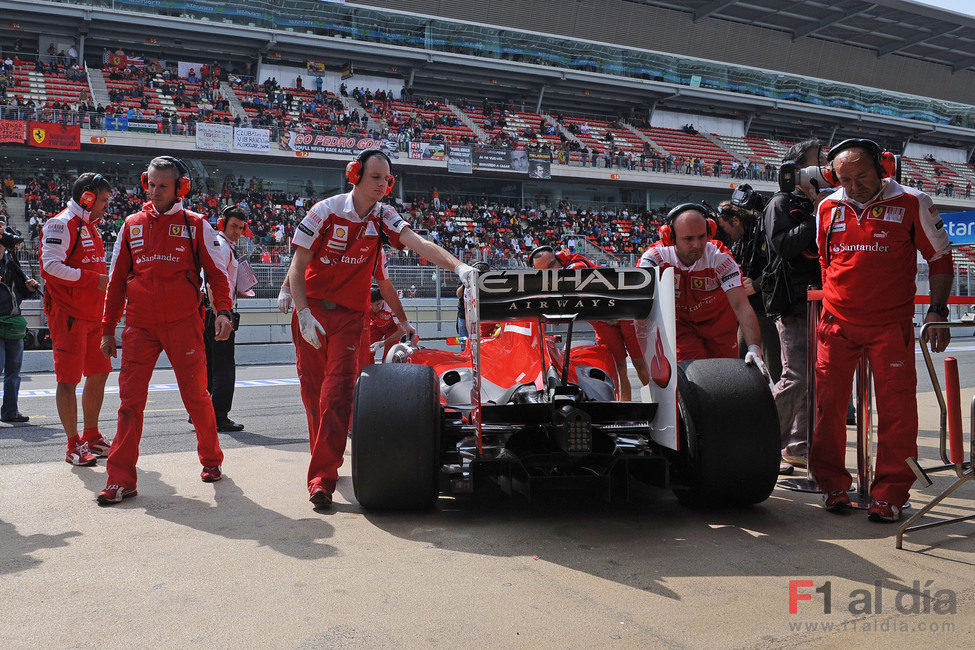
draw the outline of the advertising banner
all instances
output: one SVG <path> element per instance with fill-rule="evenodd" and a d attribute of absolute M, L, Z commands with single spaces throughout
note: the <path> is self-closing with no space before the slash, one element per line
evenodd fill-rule
<path fill-rule="evenodd" d="M 445 159 L 445 144 L 440 142 L 435 143 L 417 142 L 411 142 L 409 150 L 409 158 L 423 160 L 436 160 L 441 161 Z"/>
<path fill-rule="evenodd" d="M 975 211 L 967 211 L 963 212 L 943 213 L 940 216 L 944 223 L 952 245 L 968 245 L 975 244 Z"/>
<path fill-rule="evenodd" d="M 228 151 L 232 151 L 234 140 L 234 127 L 230 125 L 198 122 L 196 126 L 196 147 L 199 149 Z"/>
<path fill-rule="evenodd" d="M 474 149 L 473 156 L 473 164 L 475 167 L 489 169 L 500 169 L 511 170 L 511 151 L 506 149 L 491 149 L 478 147 Z"/>
<path fill-rule="evenodd" d="M 178 76 L 181 78 L 187 78 L 190 70 L 193 69 L 197 76 L 199 76 L 203 63 L 178 61 L 177 67 L 178 71 Z"/>
<path fill-rule="evenodd" d="M 454 173 L 473 174 L 472 153 L 472 147 L 463 145 L 450 145 L 448 149 L 448 172 Z"/>
<path fill-rule="evenodd" d="M 234 142 L 233 146 L 235 150 L 259 152 L 268 152 L 270 149 L 270 131 L 266 129 L 250 128 L 234 128 Z"/>
<path fill-rule="evenodd" d="M 532 151 L 528 151 L 528 157 L 529 165 L 528 174 L 529 178 L 536 179 L 551 179 L 551 169 L 552 157 L 550 152 Z"/>
<path fill-rule="evenodd" d="M 366 150 L 373 149 L 381 149 L 392 158 L 398 157 L 398 153 L 394 150 L 390 150 L 388 141 L 366 137 L 338 135 L 336 134 L 309 132 L 302 133 L 296 132 L 282 132 L 281 144 L 286 147 L 297 152 L 307 152 L 336 154 L 354 156 Z"/>
<path fill-rule="evenodd" d="M 129 120 L 127 125 L 129 131 L 152 133 L 157 133 L 161 131 L 157 122 L 153 121 L 137 121 Z"/>
<path fill-rule="evenodd" d="M 26 122 L 19 120 L 0 120 L 0 143 L 23 143 L 26 138 Z"/>
<path fill-rule="evenodd" d="M 28 123 L 28 134 L 27 143 L 31 146 L 60 149 L 80 149 L 80 125 L 65 125 L 33 121 Z"/>

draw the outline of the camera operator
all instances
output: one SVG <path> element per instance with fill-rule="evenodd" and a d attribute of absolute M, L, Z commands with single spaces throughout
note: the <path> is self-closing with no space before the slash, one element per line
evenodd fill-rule
<path fill-rule="evenodd" d="M 741 269 L 743 287 L 760 326 L 763 355 L 773 382 L 777 382 L 781 374 L 779 339 L 774 319 L 766 315 L 761 290 L 761 276 L 768 263 L 768 249 L 761 215 L 767 200 L 745 183 L 735 190 L 731 201 L 722 201 L 718 207 L 718 224 L 733 256 Z M 743 358 L 746 347 L 743 331 L 739 328 L 738 337 L 740 354 Z"/>
<path fill-rule="evenodd" d="M 771 257 L 780 256 L 792 299 L 782 308 L 775 321 L 779 336 L 782 356 L 782 375 L 772 389 L 779 417 L 782 452 L 785 462 L 802 467 L 806 466 L 808 421 L 807 414 L 807 286 L 821 286 L 821 270 L 817 248 L 815 211 L 817 185 L 804 182 L 789 184 L 780 182 L 780 191 L 769 202 L 765 212 L 765 226 Z M 784 165 L 792 164 L 798 168 L 826 164 L 820 140 L 811 139 L 793 145 L 782 160 Z"/>
<path fill-rule="evenodd" d="M 30 419 L 18 411 L 18 399 L 21 380 L 20 373 L 23 357 L 24 345 L 27 329 L 26 319 L 21 315 L 20 304 L 23 299 L 34 295 L 40 285 L 34 278 L 27 278 L 18 261 L 15 250 L 24 240 L 16 231 L 8 227 L 0 235 L 0 361 L 4 374 L 2 407 L 0 407 L 0 421 L 11 423 L 25 423 Z"/>

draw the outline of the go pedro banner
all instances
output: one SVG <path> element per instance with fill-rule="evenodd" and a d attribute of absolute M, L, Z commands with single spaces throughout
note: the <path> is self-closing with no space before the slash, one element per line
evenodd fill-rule
<path fill-rule="evenodd" d="M 80 125 L 64 125 L 51 123 L 30 121 L 28 125 L 27 143 L 31 146 L 46 148 L 63 149 L 80 149 Z"/>
<path fill-rule="evenodd" d="M 975 211 L 967 211 L 963 212 L 943 213 L 940 216 L 944 223 L 952 245 L 968 245 L 975 244 Z"/>

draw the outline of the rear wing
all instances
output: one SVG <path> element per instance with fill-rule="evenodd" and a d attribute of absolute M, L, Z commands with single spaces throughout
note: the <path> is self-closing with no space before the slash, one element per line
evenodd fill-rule
<path fill-rule="evenodd" d="M 657 268 L 602 268 L 598 269 L 568 269 L 493 271 L 478 274 L 465 290 L 465 311 L 473 368 L 472 404 L 471 419 L 476 428 L 479 450 L 481 443 L 481 414 L 480 323 L 532 319 L 551 321 L 587 320 L 594 321 L 635 320 L 643 355 L 649 367 L 656 370 L 649 389 L 643 389 L 644 400 L 661 404 L 664 414 L 661 425 L 651 427 L 650 436 L 666 446 L 676 449 L 676 357 L 674 327 L 674 282 L 672 269 L 661 275 Z"/>
<path fill-rule="evenodd" d="M 610 320 L 647 318 L 652 308 L 656 282 L 655 274 L 652 269 L 635 268 L 568 269 L 493 271 L 479 274 L 476 280 L 478 320 L 488 322 L 517 320 L 527 318 L 549 320 Z"/>

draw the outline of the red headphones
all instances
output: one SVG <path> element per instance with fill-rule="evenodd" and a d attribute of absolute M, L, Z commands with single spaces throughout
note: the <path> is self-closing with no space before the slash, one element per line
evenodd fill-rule
<path fill-rule="evenodd" d="M 897 161 L 895 155 L 889 151 L 885 151 L 875 142 L 868 139 L 852 138 L 841 141 L 830 150 L 827 157 L 828 165 L 822 170 L 825 180 L 835 187 L 840 185 L 839 179 L 832 162 L 840 152 L 850 148 L 862 148 L 868 152 L 875 166 L 876 171 L 881 179 L 895 177 L 897 169 Z"/>
<path fill-rule="evenodd" d="M 176 196 L 180 199 L 184 198 L 189 194 L 190 188 L 190 179 L 188 176 L 188 169 L 182 161 L 172 156 L 160 156 L 159 158 L 167 161 L 173 164 L 177 171 L 176 188 Z M 148 172 L 141 173 L 141 183 L 144 191 L 148 191 Z"/>
<path fill-rule="evenodd" d="M 673 221 L 682 213 L 689 210 L 695 210 L 705 215 L 707 226 L 707 234 L 709 241 L 716 236 L 718 227 L 716 221 L 711 217 L 712 211 L 707 207 L 698 203 L 689 202 L 680 204 L 671 209 L 666 218 L 666 223 L 659 228 L 659 240 L 665 246 L 673 246 L 675 242 L 673 238 Z"/>
<path fill-rule="evenodd" d="M 356 186 L 360 181 L 363 168 L 369 158 L 378 155 L 386 159 L 387 163 L 392 167 L 392 162 L 388 155 L 383 151 L 376 149 L 364 150 L 356 159 L 347 164 L 345 175 L 349 183 Z M 395 185 L 395 177 L 391 175 L 387 177 L 387 187 L 385 192 L 385 196 L 390 195 Z"/>
<path fill-rule="evenodd" d="M 86 186 L 85 191 L 80 195 L 79 205 L 85 210 L 90 212 L 92 209 L 97 199 L 97 195 L 96 191 L 99 185 L 104 182 L 103 176 L 100 174 L 96 174 Z"/>

